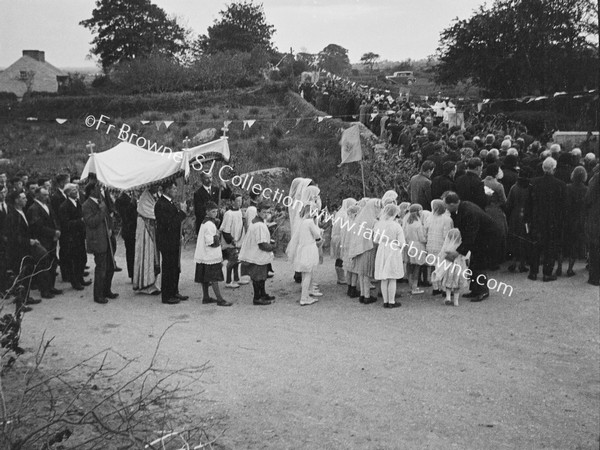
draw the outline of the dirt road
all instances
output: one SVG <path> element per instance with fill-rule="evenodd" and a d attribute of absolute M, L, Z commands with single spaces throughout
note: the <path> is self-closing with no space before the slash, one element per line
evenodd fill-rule
<path fill-rule="evenodd" d="M 44 330 L 47 337 L 54 336 L 54 355 L 46 362 L 53 367 L 73 363 L 107 346 L 131 357 L 148 358 L 161 334 L 172 322 L 178 322 L 165 336 L 161 351 L 173 368 L 207 362 L 213 367 L 205 374 L 204 396 L 209 402 L 196 405 L 199 414 L 226 414 L 227 431 L 217 442 L 229 449 L 587 449 L 598 448 L 600 399 L 599 350 L 599 289 L 584 283 L 585 271 L 582 264 L 576 266 L 577 276 L 550 283 L 534 282 L 501 269 L 492 276 L 514 287 L 512 297 L 495 294 L 480 304 L 463 300 L 458 308 L 443 306 L 439 297 L 409 295 L 402 285 L 402 308 L 383 309 L 381 301 L 367 306 L 345 296 L 345 288 L 334 284 L 333 262 L 327 259 L 316 274 L 325 295 L 315 306 L 299 307 L 299 285 L 293 283 L 289 264 L 281 258 L 274 263 L 276 277 L 267 283 L 267 290 L 278 297 L 275 305 L 260 307 L 251 305 L 251 285 L 233 291 L 222 289 L 234 305 L 228 308 L 200 304 L 200 286 L 193 283 L 192 248 L 185 250 L 180 292 L 191 295 L 191 300 L 174 306 L 161 304 L 158 297 L 134 295 L 124 271 L 115 275 L 114 289 L 121 297 L 104 306 L 91 302 L 91 287 L 82 293 L 67 289 L 66 294 L 36 306 L 24 319 L 23 345 L 35 348 Z"/>

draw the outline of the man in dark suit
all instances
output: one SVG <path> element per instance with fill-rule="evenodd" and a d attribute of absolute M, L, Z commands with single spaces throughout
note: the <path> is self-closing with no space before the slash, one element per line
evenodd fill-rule
<path fill-rule="evenodd" d="M 69 274 L 69 279 L 74 290 L 83 290 L 84 286 L 88 286 L 92 282 L 84 280 L 84 274 L 86 258 L 85 237 L 85 223 L 83 219 L 81 203 L 78 200 L 78 186 L 70 183 L 64 187 L 64 192 L 68 197 L 60 206 L 58 210 L 58 216 L 61 229 L 60 246 L 64 250 L 63 255 L 64 270 Z"/>
<path fill-rule="evenodd" d="M 55 295 L 62 294 L 61 290 L 55 288 L 56 268 L 58 264 L 56 252 L 57 244 L 61 234 L 56 220 L 54 214 L 49 205 L 49 194 L 48 190 L 42 187 L 38 187 L 35 192 L 35 201 L 27 211 L 27 220 L 28 220 L 32 238 L 37 239 L 45 250 L 45 255 L 39 263 L 37 269 L 38 270 L 48 271 L 48 276 L 40 279 L 39 286 L 42 298 L 53 298 Z"/>
<path fill-rule="evenodd" d="M 489 296 L 486 271 L 491 268 L 492 260 L 491 256 L 496 254 L 495 243 L 500 239 L 501 231 L 490 216 L 483 210 L 470 201 L 462 201 L 455 192 L 449 192 L 444 199 L 446 207 L 451 214 L 455 227 L 460 230 L 462 241 L 454 255 L 450 255 L 452 260 L 459 254 L 466 256 L 469 251 L 471 252 L 471 262 L 469 268 L 472 273 L 470 285 L 470 293 L 464 295 L 465 298 L 470 298 L 472 302 L 480 302 Z"/>
<path fill-rule="evenodd" d="M 212 175 L 202 171 L 201 176 L 202 185 L 194 194 L 194 200 L 193 198 L 195 219 L 196 233 L 198 233 L 200 227 L 206 215 L 206 204 L 210 201 L 220 206 L 219 203 L 219 188 L 212 185 Z M 225 182 L 221 182 L 221 199 L 229 199 L 232 193 L 231 189 L 226 186 Z"/>
<path fill-rule="evenodd" d="M 536 281 L 540 262 L 540 254 L 543 254 L 543 281 L 554 281 L 557 277 L 552 274 L 554 264 L 558 258 L 565 220 L 564 213 L 566 209 L 566 184 L 552 175 L 556 169 L 557 163 L 552 157 L 547 157 L 542 164 L 544 175 L 531 181 L 530 196 L 525 211 L 525 222 L 529 225 L 531 236 L 534 242 L 532 253 L 532 259 L 528 278 Z"/>
<path fill-rule="evenodd" d="M 21 191 L 12 191 L 8 196 L 7 200 L 8 212 L 6 216 L 5 230 L 6 242 L 6 257 L 7 269 L 22 280 L 29 286 L 31 280 L 27 278 L 33 273 L 33 268 L 45 252 L 38 240 L 32 238 L 28 222 L 24 210 L 27 200 L 26 194 Z M 40 303 L 40 299 L 27 298 L 26 304 L 31 304 Z M 48 276 L 48 272 L 41 272 L 38 276 L 38 283 L 40 278 L 45 282 L 43 279 Z"/>
<path fill-rule="evenodd" d="M 485 193 L 484 186 L 481 176 L 483 164 L 479 157 L 470 158 L 467 164 L 467 172 L 455 181 L 456 191 L 461 201 L 468 201 L 474 203 L 482 209 L 484 209 L 487 205 L 487 197 Z"/>
<path fill-rule="evenodd" d="M 172 181 L 163 184 L 162 195 L 157 201 L 154 208 L 156 220 L 156 245 L 161 254 L 161 280 L 162 302 L 166 304 L 175 304 L 189 297 L 181 295 L 178 291 L 178 286 L 180 270 L 181 224 L 186 216 L 174 200 L 177 193 L 177 185 Z"/>
<path fill-rule="evenodd" d="M 137 221 L 137 203 L 135 199 L 131 197 L 125 190 L 115 201 L 115 207 L 117 212 L 121 219 L 121 233 L 125 246 L 126 259 L 128 274 L 129 279 L 133 279 L 135 252 L 135 248 Z"/>
<path fill-rule="evenodd" d="M 108 302 L 108 299 L 114 299 L 118 297 L 118 294 L 111 291 L 111 285 L 114 272 L 114 251 L 111 244 L 110 237 L 112 234 L 112 223 L 106 204 L 101 199 L 101 195 L 100 186 L 96 183 L 91 183 L 86 186 L 86 194 L 88 198 L 82 206 L 82 213 L 86 228 L 86 240 L 87 252 L 93 254 L 95 262 L 94 283 L 94 302 L 104 304 Z"/>
<path fill-rule="evenodd" d="M 71 180 L 68 174 L 58 174 L 55 179 L 56 183 L 54 192 L 50 198 L 50 202 L 51 208 L 56 218 L 59 218 L 59 209 L 62 204 L 67 198 L 64 189 L 67 183 Z M 59 243 L 59 263 L 62 280 L 66 282 L 70 281 L 70 274 L 67 269 L 72 266 L 68 259 L 68 249 L 64 248 L 62 240 Z"/>

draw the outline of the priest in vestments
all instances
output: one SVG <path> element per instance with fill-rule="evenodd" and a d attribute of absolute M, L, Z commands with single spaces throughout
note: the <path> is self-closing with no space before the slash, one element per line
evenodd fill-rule
<path fill-rule="evenodd" d="M 151 187 L 143 192 L 138 202 L 137 209 L 138 216 L 137 220 L 133 282 L 133 289 L 138 292 L 147 294 L 156 295 L 160 294 L 160 279 L 158 275 L 160 272 L 160 258 L 159 253 L 156 247 L 156 221 L 154 211 L 156 200 L 155 196 L 157 191 L 157 187 Z"/>

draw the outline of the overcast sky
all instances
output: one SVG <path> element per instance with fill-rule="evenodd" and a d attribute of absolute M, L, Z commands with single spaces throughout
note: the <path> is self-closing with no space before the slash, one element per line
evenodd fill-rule
<path fill-rule="evenodd" d="M 451 24 L 454 18 L 468 18 L 484 0 L 263 0 L 267 21 L 275 27 L 274 43 L 280 51 L 302 51 L 316 53 L 332 42 L 349 50 L 349 56 L 352 63 L 358 62 L 363 54 L 371 51 L 380 55 L 382 59 L 400 61 L 407 58 L 420 59 L 435 53 L 440 31 Z M 23 49 L 45 50 L 47 61 L 58 67 L 79 67 L 96 65 L 96 61 L 87 59 L 92 35 L 78 23 L 90 17 L 95 5 L 95 0 L 0 0 L 0 67 L 7 67 L 19 58 Z M 221 0 L 152 0 L 170 15 L 177 17 L 180 24 L 193 30 L 194 34 L 205 34 L 207 29 L 231 1 Z"/>

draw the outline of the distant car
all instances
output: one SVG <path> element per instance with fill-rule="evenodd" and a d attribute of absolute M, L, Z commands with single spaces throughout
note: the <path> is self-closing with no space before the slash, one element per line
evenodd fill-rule
<path fill-rule="evenodd" d="M 392 75 L 386 76 L 386 79 L 396 83 L 409 84 L 415 83 L 416 79 L 414 76 L 413 71 L 397 71 Z"/>

